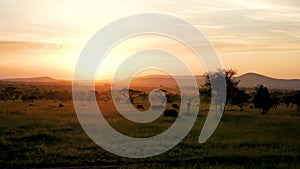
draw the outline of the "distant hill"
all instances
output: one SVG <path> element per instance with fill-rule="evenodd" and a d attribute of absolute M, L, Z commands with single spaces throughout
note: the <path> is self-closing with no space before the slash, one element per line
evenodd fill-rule
<path fill-rule="evenodd" d="M 41 83 L 55 83 L 62 82 L 62 81 L 46 76 L 41 76 L 43 77 L 38 77 L 24 78 L 20 78 L 6 79 L 2 79 L 2 81 L 18 82 L 26 82 Z"/>
<path fill-rule="evenodd" d="M 279 89 L 300 90 L 300 79 L 278 79 L 265 76 L 260 74 L 252 73 L 247 73 L 236 78 L 241 81 L 239 85 L 242 87 L 246 87 L 246 88 L 250 87 L 250 88 L 254 87 L 259 84 L 264 84 L 262 85 L 266 86 L 271 89 Z"/>
<path fill-rule="evenodd" d="M 278 79 L 265 76 L 260 74 L 252 73 L 246 73 L 246 74 L 236 77 L 237 80 L 241 80 L 239 86 L 245 88 L 253 88 L 261 83 L 271 89 L 281 89 L 296 90 L 300 90 L 300 79 Z M 157 86 L 161 85 L 166 86 L 172 86 L 176 85 L 176 83 L 172 76 L 164 75 L 148 75 L 150 76 L 145 76 L 133 78 L 132 85 L 147 86 L 145 85 L 153 86 Z M 1 81 L 17 82 L 36 83 L 59 84 L 66 84 L 71 85 L 71 81 L 65 80 L 58 80 L 47 76 L 43 76 L 43 77 L 21 78 L 8 79 L 4 79 Z M 187 76 L 176 76 L 177 79 L 185 85 L 189 85 L 193 81 L 193 77 Z M 203 85 L 205 81 L 205 77 L 201 76 L 196 76 L 198 86 Z M 128 80 L 117 82 L 120 84 L 127 84 Z M 109 83 L 108 81 L 104 83 Z M 100 82 L 103 83 L 105 82 Z"/>
<path fill-rule="evenodd" d="M 241 80 L 239 86 L 245 88 L 253 88 L 260 84 L 262 84 L 267 87 L 271 89 L 281 89 L 296 90 L 300 90 L 300 79 L 277 79 L 254 73 L 249 73 L 236 77 L 237 80 Z M 134 79 L 134 84 L 141 85 L 145 84 L 150 85 L 156 85 L 161 84 L 167 86 L 174 85 L 175 83 L 171 76 L 163 75 L 149 75 L 151 76 L 147 76 L 139 77 Z M 188 85 L 193 79 L 192 77 L 186 76 L 176 76 L 178 79 Z M 205 77 L 201 76 L 196 76 L 196 78 L 198 85 L 199 86 L 203 85 L 205 81 Z"/>

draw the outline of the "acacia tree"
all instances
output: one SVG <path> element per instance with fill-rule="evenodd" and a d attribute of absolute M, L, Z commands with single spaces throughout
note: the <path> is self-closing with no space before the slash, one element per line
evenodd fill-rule
<path fill-rule="evenodd" d="M 233 104 L 239 106 L 240 112 L 243 112 L 244 109 L 243 108 L 246 103 L 249 103 L 250 95 L 245 92 L 247 91 L 239 89 L 240 90 L 236 91 L 235 95 L 233 97 Z"/>
<path fill-rule="evenodd" d="M 226 100 L 224 100 L 224 97 L 219 97 L 226 95 L 226 91 L 218 86 L 219 81 L 221 85 L 222 82 L 224 79 L 225 74 L 224 70 L 220 70 L 222 69 L 219 70 L 215 72 L 209 72 L 205 74 L 204 75 L 206 79 L 205 84 L 204 84 L 202 89 L 199 90 L 199 91 L 202 97 L 203 95 L 204 100 L 211 102 L 215 107 L 216 113 L 216 117 L 220 115 L 218 114 L 221 113 L 222 109 L 225 105 Z M 212 82 L 216 83 L 215 84 L 215 86 L 213 86 L 215 89 L 213 92 L 212 87 Z M 223 114 L 225 110 L 226 109 L 223 109 Z"/>
<path fill-rule="evenodd" d="M 262 110 L 261 114 L 265 114 L 271 109 L 273 105 L 272 104 L 272 99 L 269 93 L 268 88 L 262 85 L 260 85 L 256 87 L 256 93 L 253 99 L 253 101 L 252 101 L 256 108 L 258 108 L 262 109 Z"/>
<path fill-rule="evenodd" d="M 282 100 L 283 103 L 286 104 L 286 108 L 288 109 L 293 101 L 293 96 L 291 94 L 287 93 L 286 96 L 283 97 Z"/>
<path fill-rule="evenodd" d="M 297 112 L 299 112 L 300 110 L 300 90 L 296 91 L 295 92 L 293 95 L 292 103 L 294 103 L 297 107 Z"/>
<path fill-rule="evenodd" d="M 131 89 L 123 88 L 125 89 L 123 89 L 119 91 L 121 96 L 125 97 L 126 99 L 129 98 L 129 103 L 134 104 L 135 99 L 140 96 L 141 93 L 143 93 L 142 91 Z"/>
<path fill-rule="evenodd" d="M 6 86 L 2 91 L 3 95 L 2 93 L 3 96 L 2 96 L 4 100 L 12 100 L 14 101 L 16 97 L 15 94 L 16 96 L 16 90 L 17 88 L 13 86 Z"/>
<path fill-rule="evenodd" d="M 225 105 L 231 104 L 232 105 L 237 105 L 240 107 L 240 111 L 244 110 L 243 109 L 243 106 L 247 103 L 250 97 L 245 91 L 238 88 L 238 85 L 240 81 L 235 79 L 234 77 L 237 73 L 238 72 L 232 69 L 224 69 L 216 72 L 211 72 L 204 75 L 206 79 L 205 84 L 204 84 L 202 89 L 200 89 L 200 92 L 203 97 L 202 100 L 206 101 L 206 102 L 210 100 L 211 94 L 211 85 L 210 78 L 214 78 L 213 80 L 219 79 L 223 76 L 226 80 L 226 89 L 227 87 L 226 96 L 226 100 Z"/>
<path fill-rule="evenodd" d="M 280 106 L 280 99 L 278 97 L 274 96 L 273 95 L 271 99 L 273 99 L 271 101 L 272 105 L 272 109 L 273 108 L 276 110 L 278 106 L 279 104 Z"/>
<path fill-rule="evenodd" d="M 175 93 L 176 94 L 172 93 L 166 93 L 167 101 L 167 103 L 171 103 L 175 102 L 180 101 L 180 95 Z"/>
<path fill-rule="evenodd" d="M 5 99 L 4 95 L 0 90 L 0 100 L 4 100 Z"/>

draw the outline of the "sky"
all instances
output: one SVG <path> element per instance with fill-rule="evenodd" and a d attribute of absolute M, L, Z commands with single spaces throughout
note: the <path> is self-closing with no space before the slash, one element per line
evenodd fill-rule
<path fill-rule="evenodd" d="M 99 30 L 108 24 L 126 16 L 142 13 L 157 12 L 171 15 L 187 21 L 197 27 L 208 39 L 214 47 L 224 68 L 232 68 L 237 70 L 239 75 L 250 72 L 260 73 L 272 77 L 289 79 L 300 78 L 300 0 L 294 0 L 203 0 L 199 1 L 193 0 L 182 1 L 178 0 L 167 1 L 151 0 L 128 1 L 110 0 L 92 0 L 88 1 L 80 0 L 28 0 L 24 1 L 12 0 L 0 0 L 0 79 L 22 77 L 49 76 L 60 79 L 72 79 L 77 59 L 88 40 Z M 99 76 L 106 78 L 113 74 L 114 70 L 123 59 L 138 50 L 149 48 L 159 48 L 169 51 L 175 55 L 179 55 L 189 65 L 195 74 L 203 74 L 205 70 L 201 63 L 191 58 L 193 54 L 178 42 L 164 37 L 146 35 L 141 37 L 130 38 L 113 48 L 104 61 L 99 71 Z"/>

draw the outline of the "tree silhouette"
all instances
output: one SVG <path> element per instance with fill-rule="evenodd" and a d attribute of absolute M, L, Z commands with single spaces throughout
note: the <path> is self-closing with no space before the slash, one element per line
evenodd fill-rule
<path fill-rule="evenodd" d="M 172 93 L 166 93 L 167 103 L 172 103 L 180 101 L 180 95 Z"/>
<path fill-rule="evenodd" d="M 225 77 L 226 81 L 226 85 L 227 89 L 226 94 L 226 100 L 225 105 L 231 104 L 232 105 L 237 105 L 240 107 L 240 111 L 244 110 L 243 109 L 243 106 L 247 103 L 250 97 L 245 91 L 238 88 L 238 85 L 240 81 L 235 79 L 234 77 L 237 73 L 237 71 L 232 69 L 224 69 L 216 72 L 212 72 L 208 73 L 205 74 L 206 80 L 204 85 L 204 88 L 200 89 L 201 96 L 203 96 L 202 100 L 206 102 L 210 100 L 211 94 L 211 85 L 210 78 L 213 78 L 213 80 L 220 79 L 223 77 L 221 76 Z M 220 103 L 223 101 L 221 100 L 218 102 Z"/>
<path fill-rule="evenodd" d="M 19 92 L 16 90 L 17 88 L 13 86 L 7 86 L 2 90 L 2 94 L 3 100 L 11 100 L 15 101 L 17 98 L 18 96 L 19 98 Z"/>
<path fill-rule="evenodd" d="M 254 104 L 256 108 L 258 108 L 262 109 L 261 115 L 262 114 L 266 114 L 272 107 L 272 99 L 269 93 L 268 88 L 262 85 L 260 85 L 256 87 L 256 93 L 253 100 L 253 104 Z"/>
<path fill-rule="evenodd" d="M 284 104 L 286 104 L 286 108 L 288 109 L 293 101 L 293 96 L 289 94 L 287 94 L 287 95 L 282 98 L 284 99 L 282 99 Z"/>
<path fill-rule="evenodd" d="M 129 98 L 129 103 L 133 104 L 135 103 L 135 99 L 139 97 L 140 97 L 140 95 L 144 93 L 145 92 L 143 92 L 139 90 L 129 89 L 125 88 L 119 91 L 121 95 L 122 96 L 126 99 Z"/>
<path fill-rule="evenodd" d="M 5 98 L 3 93 L 0 91 L 0 100 L 4 100 L 4 98 Z"/>
<path fill-rule="evenodd" d="M 247 91 L 240 89 L 238 89 L 235 93 L 235 95 L 233 95 L 232 104 L 239 106 L 240 110 L 240 112 L 243 112 L 244 109 L 243 108 L 245 104 L 249 103 L 250 95 L 245 92 Z"/>
<path fill-rule="evenodd" d="M 273 108 L 276 110 L 278 106 L 279 104 L 280 106 L 280 99 L 276 97 L 272 96 L 271 101 L 272 105 L 272 109 Z"/>
<path fill-rule="evenodd" d="M 294 103 L 297 107 L 297 112 L 299 112 L 300 110 L 300 90 L 296 91 L 295 92 L 293 95 L 292 103 Z"/>

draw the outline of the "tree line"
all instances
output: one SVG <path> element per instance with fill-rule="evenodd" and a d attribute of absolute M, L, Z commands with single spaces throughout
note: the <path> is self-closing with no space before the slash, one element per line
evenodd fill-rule
<path fill-rule="evenodd" d="M 261 109 L 261 114 L 265 114 L 272 108 L 277 109 L 277 106 L 282 103 L 286 105 L 288 109 L 292 104 L 296 105 L 298 113 L 300 110 L 300 91 L 288 91 L 290 92 L 276 90 L 278 91 L 270 92 L 266 86 L 259 84 L 255 87 L 255 92 L 251 93 L 247 93 L 245 89 L 239 88 L 240 81 L 233 77 L 237 74 L 237 71 L 232 69 L 223 69 L 216 72 L 209 72 L 204 75 L 206 79 L 203 87 L 199 90 L 202 97 L 203 96 L 201 100 L 205 102 L 210 102 L 211 94 L 211 87 L 212 85 L 210 79 L 212 78 L 217 79 L 226 78 L 226 85 L 227 91 L 225 105 L 235 105 L 239 107 L 242 112 L 244 107 L 244 105 L 252 103 L 256 109 L 257 108 Z M 217 95 L 219 93 L 214 93 Z"/>
<path fill-rule="evenodd" d="M 32 102 L 32 103 L 36 100 L 45 100 L 64 101 L 68 101 L 72 99 L 72 94 L 70 91 L 66 90 L 55 90 L 49 89 L 51 90 L 43 89 L 33 86 L 27 87 L 23 87 L 19 85 L 15 85 L 8 84 L 10 85 L 1 86 L 0 93 L 0 100 L 8 101 L 9 100 L 15 101 L 16 100 L 21 100 L 24 102 Z"/>
<path fill-rule="evenodd" d="M 257 108 L 261 109 L 261 114 L 265 114 L 272 108 L 276 109 L 278 105 L 285 104 L 287 109 L 295 105 L 299 113 L 300 109 L 300 91 L 288 91 L 278 90 L 270 91 L 266 86 L 259 84 L 256 86 L 254 92 L 247 91 L 239 86 L 240 81 L 233 77 L 237 74 L 237 71 L 232 69 L 223 69 L 216 72 L 209 72 L 204 75 L 206 78 L 204 85 L 199 90 L 201 102 L 205 102 L 210 103 L 212 94 L 211 89 L 211 78 L 218 81 L 218 79 L 225 78 L 227 91 L 226 96 L 225 107 L 234 105 L 239 107 L 239 111 L 243 111 L 245 105 L 251 104 L 250 108 Z M 71 87 L 69 86 L 60 87 L 56 86 L 45 86 L 43 87 L 34 85 L 30 86 L 26 86 L 21 84 L 0 84 L 0 99 L 5 101 L 10 100 L 14 101 L 17 100 L 21 100 L 24 102 L 33 102 L 37 100 L 72 101 L 72 96 Z M 111 100 L 112 91 L 104 91 L 100 92 L 96 91 L 86 91 L 88 92 L 75 93 L 80 95 L 80 99 L 86 101 L 91 101 L 95 95 L 97 100 L 101 100 L 107 102 Z M 149 94 L 143 91 L 130 89 L 123 89 L 119 91 L 122 97 L 128 98 L 133 105 L 137 99 L 147 100 L 149 95 Z M 167 103 L 177 102 L 180 101 L 180 94 L 166 91 L 168 90 L 161 89 L 166 95 L 167 99 Z M 220 100 L 217 104 L 221 104 L 223 100 Z M 122 98 L 116 98 L 117 100 L 122 100 Z M 212 93 L 217 95 L 220 93 Z"/>

